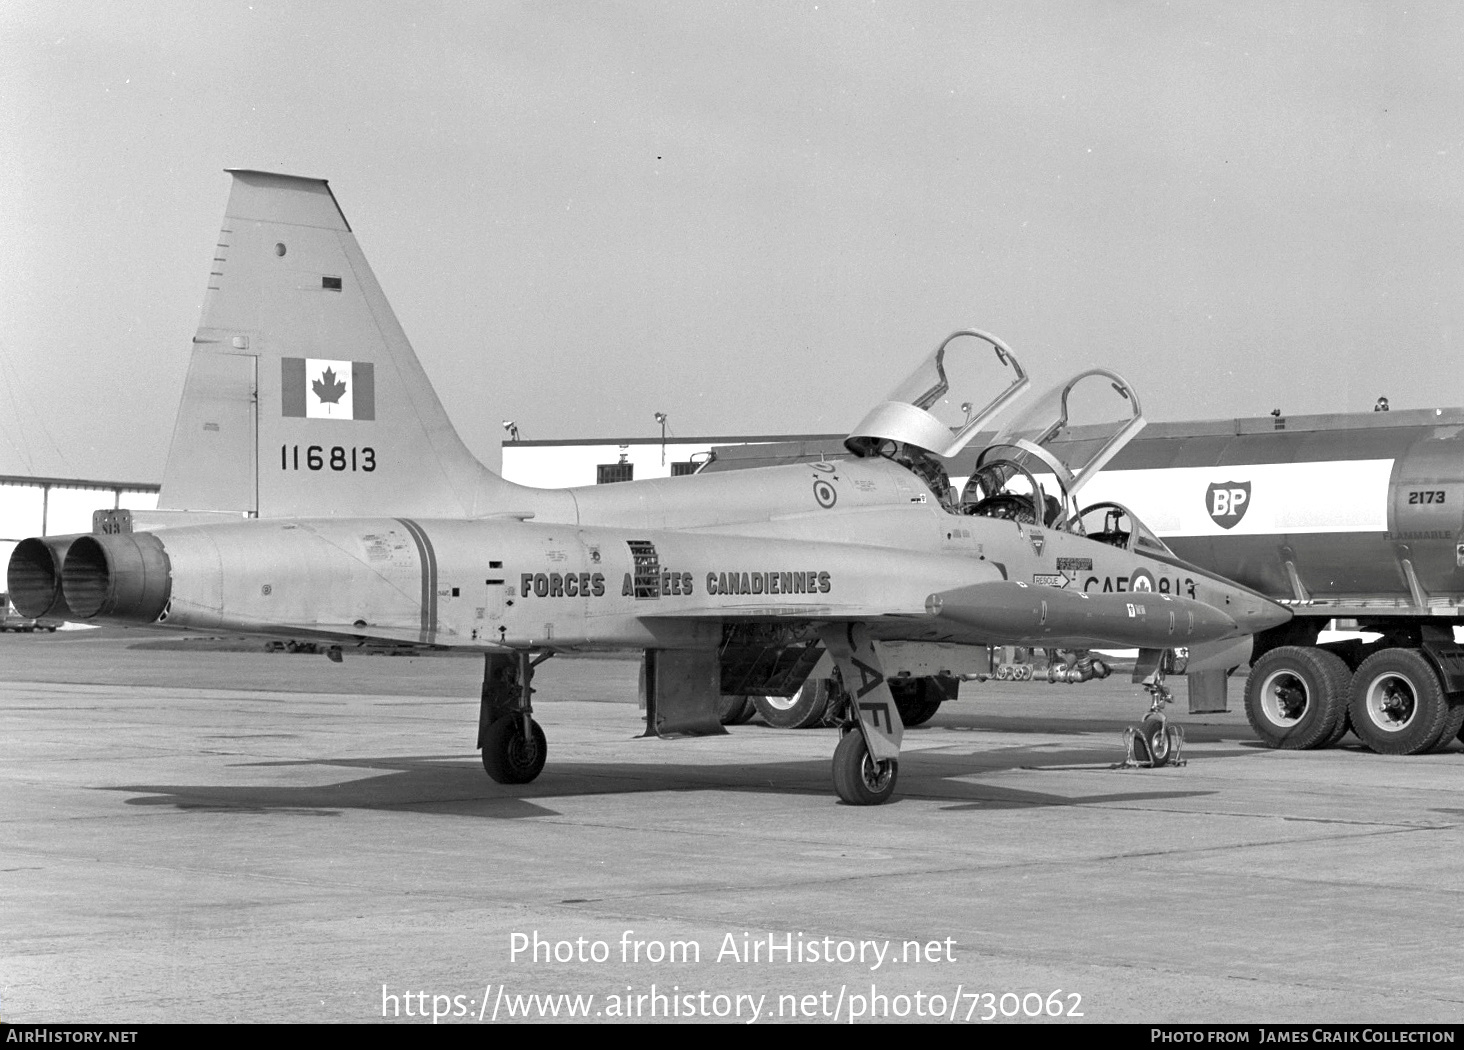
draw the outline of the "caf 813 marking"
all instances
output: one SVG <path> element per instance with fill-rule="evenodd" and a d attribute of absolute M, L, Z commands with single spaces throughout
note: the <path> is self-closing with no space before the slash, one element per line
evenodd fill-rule
<path fill-rule="evenodd" d="M 1265 597 L 1180 561 L 1120 504 L 1080 510 L 1079 490 L 1144 424 L 1136 395 L 1119 376 L 1094 368 L 1057 387 L 997 434 L 962 493 L 954 491 L 941 465 L 1024 393 L 1029 380 L 1010 348 L 976 329 L 954 332 L 850 432 L 847 461 L 546 491 L 510 484 L 475 460 L 457 436 L 325 181 L 236 169 L 156 512 L 135 512 L 131 523 L 104 514 L 94 534 L 24 539 L 7 569 L 12 598 L 24 615 L 309 639 L 340 652 L 372 647 L 446 649 L 484 656 L 478 740 L 487 773 L 506 785 L 533 781 L 545 765 L 546 737 L 532 716 L 534 666 L 557 653 L 632 649 L 643 652 L 647 735 L 718 735 L 723 694 L 794 695 L 826 653 L 844 686 L 833 785 L 846 803 L 883 803 L 895 789 L 903 728 L 901 701 L 918 681 L 937 680 L 949 696 L 959 675 L 991 670 L 993 645 L 1043 646 L 1077 665 L 1097 646 L 1138 647 L 1154 659 L 1182 646 L 1195 666 L 1235 667 L 1248 656 L 1250 636 L 1290 616 Z M 1030 583 L 1078 574 L 1117 579 L 1182 575 L 1194 584 L 1186 593 L 1099 593 Z M 1080 422 L 1095 393 L 1103 397 L 1107 421 Z"/>

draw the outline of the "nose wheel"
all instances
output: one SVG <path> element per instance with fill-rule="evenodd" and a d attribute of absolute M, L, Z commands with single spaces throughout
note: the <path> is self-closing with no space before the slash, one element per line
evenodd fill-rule
<path fill-rule="evenodd" d="M 1116 768 L 1153 768 L 1187 765 L 1187 760 L 1182 757 L 1185 739 L 1182 727 L 1168 724 L 1163 708 L 1173 701 L 1173 695 L 1164 683 L 1164 673 L 1162 667 L 1144 681 L 1144 688 L 1150 693 L 1151 701 L 1149 712 L 1139 726 L 1124 730 L 1125 758 Z"/>

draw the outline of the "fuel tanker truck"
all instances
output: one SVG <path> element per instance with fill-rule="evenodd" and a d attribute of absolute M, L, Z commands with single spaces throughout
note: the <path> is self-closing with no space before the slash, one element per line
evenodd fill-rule
<path fill-rule="evenodd" d="M 1083 494 L 1084 502 L 1107 502 L 1135 513 L 1180 558 L 1258 590 L 1293 610 L 1292 620 L 1255 638 L 1245 690 L 1246 716 L 1262 741 L 1275 748 L 1316 748 L 1335 742 L 1350 728 L 1371 750 L 1387 754 L 1417 754 L 1450 744 L 1464 724 L 1464 648 L 1455 641 L 1455 628 L 1464 623 L 1464 409 L 1431 409 L 1150 425 Z M 1224 681 L 1211 674 L 1190 677 L 1192 710 L 1225 709 Z M 1376 640 L 1319 643 L 1319 636 L 1332 620 L 1349 620 Z"/>
<path fill-rule="evenodd" d="M 1386 754 L 1418 754 L 1449 745 L 1464 728 L 1464 647 L 1455 641 L 1456 628 L 1464 626 L 1464 409 L 1419 410 L 1150 424 L 1078 493 L 1079 506 L 1057 512 L 1078 515 L 1087 533 L 1118 545 L 1161 546 L 1173 554 L 1175 571 L 1159 578 L 1110 578 L 1079 570 L 1064 572 L 1061 586 L 1088 593 L 1185 589 L 1184 563 L 1245 584 L 1293 610 L 1291 621 L 1254 637 L 1244 698 L 1248 720 L 1263 743 L 1276 748 L 1311 749 L 1335 743 L 1350 729 L 1369 749 Z M 718 448 L 708 470 L 828 455 L 827 443 L 811 438 L 779 445 Z M 1227 672 L 1208 670 L 1188 675 L 1190 711 L 1224 711 L 1227 706 Z M 980 486 L 979 452 L 946 463 L 954 491 Z M 1347 641 L 1323 641 L 1331 621 L 1350 621 L 1359 636 Z M 956 691 L 951 681 L 924 701 L 924 718 Z M 808 721 L 793 699 L 781 702 Z M 1080 431 L 1058 438 L 1082 443 Z"/>

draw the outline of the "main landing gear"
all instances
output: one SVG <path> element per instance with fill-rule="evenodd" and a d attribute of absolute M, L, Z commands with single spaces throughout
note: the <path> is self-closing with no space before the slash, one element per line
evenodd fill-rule
<path fill-rule="evenodd" d="M 862 623 L 825 626 L 819 634 L 836 664 L 849 699 L 844 706 L 843 734 L 833 756 L 832 776 L 836 792 L 847 805 L 879 805 L 891 799 L 896 785 L 903 728 L 900 708 L 883 674 L 879 655 Z M 526 784 L 536 779 L 544 767 L 547 751 L 545 733 L 532 717 L 533 669 L 553 654 L 526 651 L 486 654 L 481 697 L 478 741 L 486 773 L 500 784 Z"/>
<path fill-rule="evenodd" d="M 877 652 L 863 623 L 828 625 L 820 630 L 820 637 L 838 669 L 848 700 L 844 714 L 845 722 L 832 764 L 834 787 L 841 800 L 850 805 L 879 805 L 891 799 L 896 784 L 903 727 L 900 710 L 885 678 Z"/>
<path fill-rule="evenodd" d="M 543 769 L 547 755 L 547 745 L 544 731 L 532 718 L 532 680 L 534 668 L 552 655 L 546 652 L 536 658 L 526 650 L 513 654 L 488 654 L 485 659 L 485 672 L 481 699 L 478 741 L 485 770 L 495 782 L 503 784 L 522 784 L 532 782 Z"/>
<path fill-rule="evenodd" d="M 841 800 L 852 805 L 877 805 L 888 801 L 893 793 L 898 773 L 898 759 L 893 758 L 877 761 L 871 756 L 862 731 L 857 724 L 844 732 L 834 754 L 832 769 L 835 789 Z"/>

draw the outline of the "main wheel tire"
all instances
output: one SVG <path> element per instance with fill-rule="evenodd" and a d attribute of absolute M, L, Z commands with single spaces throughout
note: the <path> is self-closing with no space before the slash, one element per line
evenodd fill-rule
<path fill-rule="evenodd" d="M 887 682 L 904 726 L 910 728 L 924 724 L 937 713 L 944 699 L 940 691 L 934 687 L 928 678 L 890 679 Z"/>
<path fill-rule="evenodd" d="M 1352 680 L 1350 713 L 1353 731 L 1368 748 L 1382 754 L 1407 755 L 1423 753 L 1438 743 L 1449 719 L 1450 708 L 1437 675 L 1422 653 L 1414 649 L 1392 648 L 1374 654 L 1361 664 Z"/>
<path fill-rule="evenodd" d="M 1338 725 L 1346 716 L 1350 675 L 1344 662 L 1333 653 L 1313 647 L 1283 646 L 1266 652 L 1252 667 L 1246 684 L 1245 704 L 1248 720 L 1259 738 L 1268 748 L 1309 749 L 1325 746 L 1334 740 Z"/>
<path fill-rule="evenodd" d="M 719 701 L 718 708 L 719 721 L 723 725 L 742 725 L 751 719 L 757 710 L 749 696 L 738 694 L 722 694 Z"/>
<path fill-rule="evenodd" d="M 893 794 L 898 772 L 898 761 L 893 759 L 876 762 L 869 754 L 862 732 L 856 729 L 844 734 L 835 751 L 832 766 L 834 786 L 841 800 L 850 805 L 876 805 L 886 803 Z"/>
<path fill-rule="evenodd" d="M 522 715 L 511 713 L 500 717 L 489 725 L 482 747 L 482 762 L 487 773 L 495 782 L 503 784 L 522 784 L 532 782 L 544 768 L 547 753 L 547 740 L 539 724 L 530 719 L 531 737 L 524 736 Z"/>
<path fill-rule="evenodd" d="M 780 729 L 802 729 L 818 725 L 824 715 L 829 699 L 829 682 L 825 679 L 810 679 L 792 696 L 754 696 L 753 703 L 757 712 L 768 725 Z"/>
<path fill-rule="evenodd" d="M 1172 757 L 1172 749 L 1166 721 L 1157 715 L 1151 715 L 1144 720 L 1140 728 L 1140 736 L 1148 752 L 1150 762 L 1155 769 L 1168 765 Z"/>

